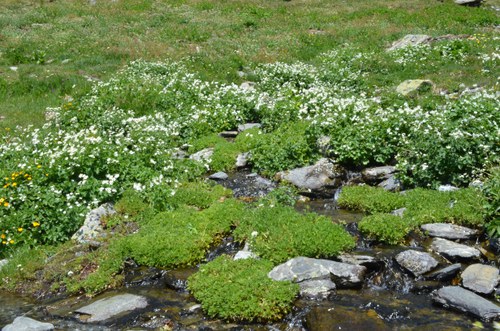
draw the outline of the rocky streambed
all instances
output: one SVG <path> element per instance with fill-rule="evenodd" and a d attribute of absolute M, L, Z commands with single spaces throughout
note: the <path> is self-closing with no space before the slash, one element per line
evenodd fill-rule
<path fill-rule="evenodd" d="M 268 276 L 276 280 L 289 280 L 300 284 L 300 297 L 295 301 L 293 310 L 281 322 L 267 323 L 232 323 L 206 318 L 200 305 L 187 290 L 187 278 L 196 272 L 197 268 L 167 270 L 138 266 L 131 261 L 126 264 L 124 287 L 93 297 L 60 297 L 39 301 L 0 292 L 0 325 L 5 327 L 1 330 L 48 329 L 69 330 L 283 330 L 377 330 L 410 329 L 468 330 L 474 327 L 492 328 L 494 320 L 500 317 L 500 308 L 495 299 L 499 277 L 497 254 L 483 234 L 475 230 L 448 224 L 425 224 L 419 231 L 411 233 L 404 245 L 394 246 L 382 245 L 363 237 L 356 226 L 362 215 L 337 209 L 333 195 L 331 199 L 305 199 L 297 203 L 296 208 L 328 215 L 335 221 L 341 220 L 349 232 L 358 239 L 356 250 L 332 259 L 317 259 L 297 257 L 275 267 Z M 231 175 L 213 178 L 219 183 L 232 189 L 235 195 L 241 197 L 262 197 L 272 191 L 276 184 L 255 174 L 240 172 Z M 206 260 L 210 261 L 223 254 L 239 258 L 252 258 L 252 251 L 228 237 L 206 255 Z"/>

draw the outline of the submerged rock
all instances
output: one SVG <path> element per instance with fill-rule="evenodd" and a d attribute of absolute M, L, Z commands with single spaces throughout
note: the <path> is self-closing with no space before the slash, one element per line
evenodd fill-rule
<path fill-rule="evenodd" d="M 439 237 L 449 239 L 469 239 L 474 236 L 477 235 L 478 231 L 465 227 L 452 224 L 442 223 L 434 223 L 430 224 L 425 224 L 421 226 L 422 231 L 426 232 L 430 236 L 435 237 Z"/>
<path fill-rule="evenodd" d="M 49 323 L 45 323 L 23 316 L 19 316 L 14 319 L 13 323 L 9 324 L 2 328 L 2 331 L 45 331 L 54 329 L 54 325 Z"/>
<path fill-rule="evenodd" d="M 481 254 L 480 251 L 474 248 L 445 239 L 439 238 L 434 238 L 431 245 L 431 249 L 449 259 L 456 260 L 476 259 L 479 258 Z"/>
<path fill-rule="evenodd" d="M 327 298 L 330 293 L 336 289 L 336 284 L 329 279 L 317 279 L 315 280 L 307 280 L 299 283 L 300 289 L 300 295 L 303 297 L 313 299 L 322 299 Z"/>
<path fill-rule="evenodd" d="M 303 257 L 297 257 L 277 266 L 270 271 L 268 276 L 274 280 L 280 281 L 285 280 L 296 282 L 301 282 L 305 280 L 316 279 L 332 277 L 335 282 L 347 287 L 360 285 L 362 282 L 367 269 L 363 266 L 355 265 L 328 260 Z"/>
<path fill-rule="evenodd" d="M 435 271 L 427 275 L 426 274 L 426 278 L 431 279 L 433 279 L 441 281 L 449 280 L 455 277 L 461 269 L 461 263 L 457 263 Z"/>
<path fill-rule="evenodd" d="M 105 321 L 126 312 L 147 307 L 148 303 L 146 298 L 141 296 L 130 294 L 121 294 L 96 301 L 91 304 L 78 309 L 74 312 L 85 316 L 80 316 L 80 320 L 88 323 Z"/>
<path fill-rule="evenodd" d="M 432 270 L 438 265 L 438 261 L 431 256 L 430 254 L 413 250 L 408 250 L 398 254 L 395 258 L 399 265 L 411 272 L 414 276 L 419 276 Z"/>
<path fill-rule="evenodd" d="M 101 223 L 102 218 L 116 213 L 112 204 L 107 203 L 97 208 L 92 210 L 87 214 L 83 225 L 71 238 L 81 244 L 92 243 L 97 239 L 103 236 L 104 231 L 103 227 Z"/>
<path fill-rule="evenodd" d="M 465 269 L 462 273 L 462 283 L 464 287 L 478 293 L 485 294 L 491 294 L 497 285 L 499 281 L 499 269 L 488 265 L 478 264 L 472 264 Z"/>
<path fill-rule="evenodd" d="M 346 173 L 345 169 L 335 164 L 330 160 L 326 158 L 322 158 L 313 165 L 277 173 L 276 178 L 280 180 L 289 182 L 296 186 L 300 189 L 302 194 L 309 194 L 327 196 L 333 196 L 334 191 L 342 185 L 342 181 L 346 177 Z"/>
<path fill-rule="evenodd" d="M 470 291 L 457 286 L 446 286 L 432 293 L 433 300 L 447 308 L 451 308 L 472 314 L 485 320 L 498 319 L 500 316 L 500 307 L 478 295 Z"/>
<path fill-rule="evenodd" d="M 429 80 L 415 79 L 417 80 L 407 80 L 401 83 L 396 89 L 396 91 L 404 96 L 408 96 L 430 91 L 433 89 L 434 84 Z"/>

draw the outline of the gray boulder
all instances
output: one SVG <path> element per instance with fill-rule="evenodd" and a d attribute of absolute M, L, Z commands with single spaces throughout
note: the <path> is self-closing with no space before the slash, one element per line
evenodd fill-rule
<path fill-rule="evenodd" d="M 454 260 L 476 259 L 480 257 L 481 254 L 480 251 L 474 248 L 445 239 L 439 238 L 434 238 L 431 244 L 431 249 L 449 259 Z"/>
<path fill-rule="evenodd" d="M 210 161 L 212 156 L 214 152 L 214 149 L 212 148 L 206 148 L 208 149 L 204 149 L 193 154 L 188 158 L 190 159 L 198 162 L 209 161 Z"/>
<path fill-rule="evenodd" d="M 449 239 L 469 239 L 474 236 L 477 235 L 478 231 L 465 227 L 452 224 L 442 223 L 434 223 L 430 224 L 425 224 L 421 226 L 422 231 L 433 237 L 439 237 Z"/>
<path fill-rule="evenodd" d="M 415 80 L 407 80 L 403 82 L 399 85 L 397 86 L 396 91 L 404 96 L 411 96 L 431 91 L 433 89 L 434 85 L 432 81 L 428 80 L 417 79 Z"/>
<path fill-rule="evenodd" d="M 285 280 L 296 282 L 301 282 L 305 280 L 316 279 L 323 279 L 331 277 L 338 284 L 347 287 L 360 285 L 362 282 L 367 269 L 363 266 L 344 263 L 321 259 L 317 259 L 305 257 L 297 257 L 277 266 L 270 271 L 268 276 L 274 280 L 280 281 Z"/>
<path fill-rule="evenodd" d="M 419 276 L 432 270 L 438 265 L 438 261 L 433 258 L 430 254 L 413 250 L 408 250 L 398 254 L 395 258 L 399 265 L 411 272 L 414 276 Z"/>
<path fill-rule="evenodd" d="M 307 280 L 299 283 L 300 289 L 300 296 L 311 299 L 323 299 L 327 298 L 329 294 L 336 289 L 336 284 L 329 279 L 318 279 L 314 280 Z"/>
<path fill-rule="evenodd" d="M 246 153 L 241 153 L 237 156 L 236 163 L 236 167 L 239 168 L 243 168 L 247 166 L 251 157 L 251 153 L 249 152 L 244 152 Z"/>
<path fill-rule="evenodd" d="M 2 328 L 2 331 L 42 331 L 51 330 L 55 329 L 53 324 L 40 322 L 36 320 L 23 316 L 19 316 L 14 319 L 13 323 L 7 325 Z"/>
<path fill-rule="evenodd" d="M 218 172 L 209 176 L 208 178 L 214 180 L 224 180 L 228 179 L 229 176 L 224 172 Z"/>
<path fill-rule="evenodd" d="M 80 314 L 79 319 L 88 323 L 105 321 L 127 312 L 147 307 L 148 303 L 146 298 L 141 296 L 130 294 L 121 294 L 96 301 L 91 304 L 75 310 L 75 313 Z"/>
<path fill-rule="evenodd" d="M 410 46 L 413 46 L 421 44 L 429 43 L 432 39 L 433 38 L 427 35 L 406 35 L 401 39 L 393 43 L 391 47 L 387 51 L 392 51 Z"/>
<path fill-rule="evenodd" d="M 244 124 L 238 125 L 238 131 L 241 132 L 254 128 L 261 128 L 262 125 L 259 123 L 248 123 Z"/>
<path fill-rule="evenodd" d="M 478 293 L 485 294 L 491 294 L 497 285 L 499 281 L 499 269 L 492 266 L 480 264 L 472 264 L 465 269 L 462 273 L 462 283 L 464 287 Z"/>
<path fill-rule="evenodd" d="M 449 280 L 455 277 L 461 269 L 461 265 L 460 263 L 456 263 L 435 271 L 427 275 L 426 274 L 426 278 L 436 280 L 442 281 Z"/>
<path fill-rule="evenodd" d="M 396 172 L 396 168 L 393 166 L 382 166 L 380 167 L 368 168 L 363 170 L 362 173 L 362 177 L 365 182 L 369 184 L 375 184 L 379 183 L 384 180 L 388 179 L 390 176 Z"/>
<path fill-rule="evenodd" d="M 459 190 L 459 188 L 451 185 L 440 185 L 437 190 L 441 192 L 451 192 Z"/>
<path fill-rule="evenodd" d="M 101 223 L 102 218 L 112 215 L 116 213 L 112 204 L 107 203 L 97 208 L 92 210 L 87 214 L 83 225 L 71 238 L 79 243 L 84 244 L 93 242 L 104 235 L 104 231 L 103 227 Z"/>
<path fill-rule="evenodd" d="M 478 295 L 470 291 L 457 286 L 446 286 L 432 293 L 432 297 L 435 302 L 442 305 L 447 308 L 452 308 L 464 312 L 472 314 L 484 320 L 498 319 L 500 316 L 500 307 Z"/>
<path fill-rule="evenodd" d="M 395 175 L 390 175 L 389 178 L 386 179 L 379 183 L 377 186 L 383 188 L 384 190 L 393 192 L 401 190 L 401 184 L 399 180 L 397 179 Z"/>
<path fill-rule="evenodd" d="M 290 182 L 301 190 L 303 194 L 310 194 L 317 195 L 332 196 L 335 189 L 341 186 L 343 180 L 346 176 L 346 170 L 326 158 L 322 158 L 313 165 L 295 169 L 288 171 L 280 172 L 275 176 L 278 180 Z"/>

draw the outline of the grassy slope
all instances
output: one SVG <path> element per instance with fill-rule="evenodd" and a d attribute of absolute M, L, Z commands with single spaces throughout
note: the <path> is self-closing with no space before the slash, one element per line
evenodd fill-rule
<path fill-rule="evenodd" d="M 41 124 L 45 107 L 60 104 L 66 95 L 77 95 L 88 88 L 90 78 L 103 79 L 130 60 L 138 58 L 155 59 L 187 59 L 194 70 L 200 71 L 206 78 L 227 81 L 240 81 L 237 72 L 255 63 L 279 61 L 312 60 L 320 53 L 347 42 L 364 50 L 371 50 L 383 57 L 383 49 L 407 33 L 421 33 L 436 36 L 447 34 L 494 34 L 492 27 L 497 19 L 494 11 L 455 5 L 452 0 L 437 1 L 419 0 L 358 0 L 354 1 L 338 0 L 240 0 L 226 1 L 204 0 L 121 0 L 114 2 L 107 0 L 98 0 L 96 6 L 90 6 L 87 1 L 75 0 L 3 0 L 0 4 L 0 114 L 0 128 L 10 128 L 19 124 Z M 493 85 L 497 75 L 484 76 L 473 64 L 442 67 L 432 72 L 419 72 L 417 67 L 400 72 L 381 70 L 372 76 L 373 84 L 388 85 L 413 76 L 423 76 L 434 80 L 443 87 L 453 87 L 462 82 Z M 500 0 L 491 0 L 489 4 L 499 5 Z M 18 71 L 10 70 L 15 65 Z"/>

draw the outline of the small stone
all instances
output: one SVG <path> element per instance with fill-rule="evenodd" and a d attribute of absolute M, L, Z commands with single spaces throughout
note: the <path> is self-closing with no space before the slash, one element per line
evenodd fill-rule
<path fill-rule="evenodd" d="M 425 278 L 438 280 L 440 281 L 444 281 L 452 279 L 456 276 L 461 269 L 461 263 L 457 263 L 435 271 L 425 276 L 427 277 Z"/>
<path fill-rule="evenodd" d="M 405 212 L 406 212 L 407 208 L 403 207 L 404 208 L 400 208 L 392 211 L 391 214 L 396 216 L 403 217 Z"/>
<path fill-rule="evenodd" d="M 431 245 L 431 249 L 451 260 L 456 260 L 475 259 L 479 258 L 481 254 L 480 251 L 474 248 L 445 239 L 439 238 L 434 238 Z"/>
<path fill-rule="evenodd" d="M 324 299 L 328 297 L 336 288 L 336 284 L 329 279 L 318 279 L 314 280 L 309 280 L 299 283 L 300 289 L 300 296 L 311 299 Z"/>
<path fill-rule="evenodd" d="M 484 298 L 472 292 L 457 286 L 446 286 L 432 293 L 432 297 L 434 301 L 442 305 L 446 308 L 451 308 L 472 314 L 487 321 L 500 318 L 500 307 Z"/>
<path fill-rule="evenodd" d="M 412 273 L 413 275 L 418 276 L 428 272 L 437 266 L 438 264 L 437 260 L 433 258 L 430 254 L 413 250 L 408 250 L 398 254 L 395 258 L 398 263 L 403 267 Z"/>
<path fill-rule="evenodd" d="M 483 0 L 455 0 L 455 4 L 466 6 L 480 6 L 482 1 Z"/>
<path fill-rule="evenodd" d="M 259 123 L 248 123 L 244 124 L 238 125 L 238 131 L 241 132 L 254 128 L 261 128 L 262 125 Z"/>
<path fill-rule="evenodd" d="M 378 184 L 378 187 L 380 187 L 387 191 L 393 192 L 398 191 L 401 189 L 401 184 L 399 180 L 397 179 L 395 175 L 390 175 L 389 178 L 383 181 Z"/>
<path fill-rule="evenodd" d="M 250 251 L 246 250 L 241 250 L 237 252 L 232 260 L 255 259 L 259 257 L 254 253 Z"/>
<path fill-rule="evenodd" d="M 9 324 L 2 328 L 2 331 L 46 331 L 55 329 L 53 324 L 40 322 L 36 320 L 23 316 L 19 316 L 14 319 L 13 323 Z"/>
<path fill-rule="evenodd" d="M 240 89 L 247 91 L 254 91 L 255 89 L 255 84 L 256 83 L 247 81 L 242 83 L 241 82 Z M 242 129 L 241 131 L 243 131 Z"/>
<path fill-rule="evenodd" d="M 206 148 L 208 149 L 204 149 L 193 154 L 189 157 L 189 159 L 200 162 L 207 161 L 209 161 L 211 158 L 214 152 L 214 149 L 212 148 Z"/>
<path fill-rule="evenodd" d="M 6 259 L 2 259 L 4 260 L 0 260 L 0 269 L 8 263 L 8 260 Z"/>
<path fill-rule="evenodd" d="M 70 62 L 72 60 L 68 59 L 65 59 L 61 61 L 61 64 L 66 64 Z"/>
<path fill-rule="evenodd" d="M 462 273 L 462 283 L 464 287 L 478 293 L 483 294 L 491 294 L 497 285 L 499 281 L 499 269 L 492 266 L 480 264 L 472 264 L 465 269 Z"/>
<path fill-rule="evenodd" d="M 224 180 L 228 179 L 229 176 L 224 172 L 218 172 L 209 176 L 208 178 L 214 180 Z"/>
<path fill-rule="evenodd" d="M 219 133 L 219 136 L 226 138 L 235 138 L 238 134 L 240 132 L 236 131 L 224 131 Z"/>
<path fill-rule="evenodd" d="M 459 188 L 451 185 L 440 185 L 437 190 L 441 192 L 451 192 L 459 190 Z"/>
<path fill-rule="evenodd" d="M 477 235 L 478 231 L 465 227 L 452 224 L 444 223 L 432 223 L 430 224 L 425 224 L 421 226 L 422 231 L 423 231 L 432 237 L 439 237 L 449 239 L 469 239 L 476 235 Z"/>
<path fill-rule="evenodd" d="M 433 89 L 434 85 L 432 81 L 428 80 L 417 79 L 415 80 L 407 80 L 401 83 L 396 89 L 396 91 L 404 96 L 410 96 L 431 91 Z"/>
<path fill-rule="evenodd" d="M 84 307 L 75 310 L 75 313 L 91 316 L 88 318 L 81 318 L 81 320 L 89 323 L 94 322 L 106 321 L 107 320 L 128 311 L 145 308 L 148 304 L 147 299 L 141 296 L 130 294 L 121 294 L 96 301 L 93 303 Z"/>
<path fill-rule="evenodd" d="M 248 164 L 248 163 L 251 157 L 251 152 L 244 152 L 246 153 L 241 153 L 237 156 L 236 163 L 236 167 L 239 168 L 243 168 L 249 165 Z"/>
<path fill-rule="evenodd" d="M 202 305 L 200 304 L 196 304 L 192 305 L 192 306 L 188 308 L 187 312 L 190 314 L 194 314 L 200 312 L 202 308 Z"/>
<path fill-rule="evenodd" d="M 393 43 L 393 44 L 388 50 L 388 51 L 392 51 L 410 46 L 413 46 L 430 42 L 433 39 L 429 36 L 427 35 L 406 35 L 401 39 Z"/>

